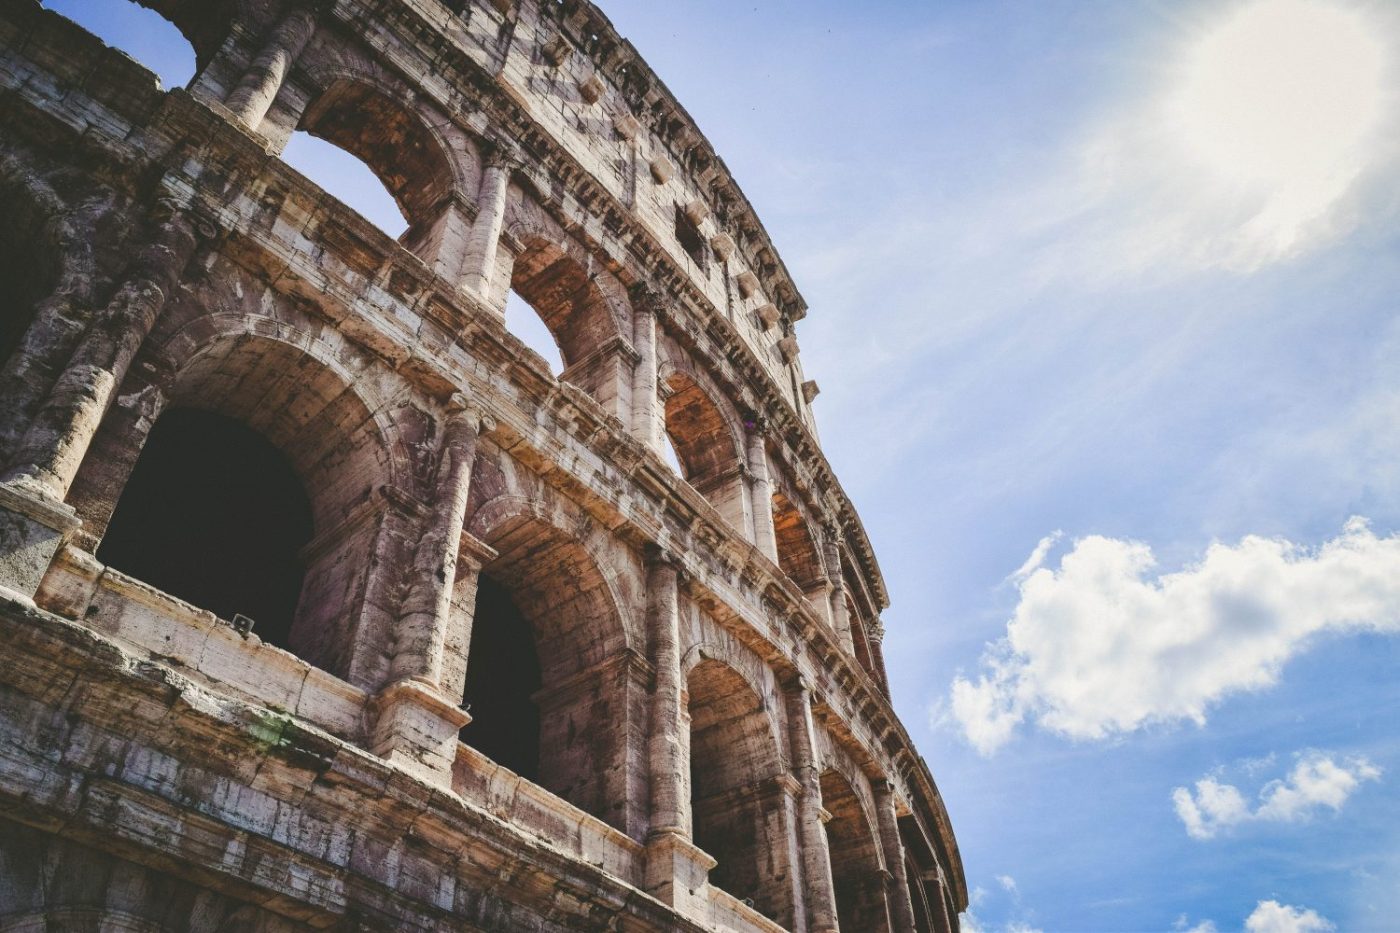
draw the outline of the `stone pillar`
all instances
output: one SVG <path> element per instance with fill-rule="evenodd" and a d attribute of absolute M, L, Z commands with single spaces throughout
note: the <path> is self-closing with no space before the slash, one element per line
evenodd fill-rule
<path fill-rule="evenodd" d="M 289 13 L 272 31 L 263 47 L 239 83 L 229 95 L 225 104 L 235 118 L 252 130 L 258 129 L 280 90 L 293 63 L 309 41 L 316 28 L 315 14 L 308 10 L 298 9 Z"/>
<path fill-rule="evenodd" d="M 691 841 L 688 716 L 684 708 L 679 637 L 679 589 L 682 573 L 674 557 L 657 548 L 647 554 L 647 624 L 655 679 L 649 705 L 647 763 L 650 787 L 649 831 L 646 839 L 645 888 L 650 894 L 684 914 L 703 919 L 708 906 L 705 889 L 709 873 L 716 861 Z"/>
<path fill-rule="evenodd" d="M 468 235 L 462 270 L 462 289 L 482 298 L 488 298 L 503 226 L 509 181 L 517 161 L 514 151 L 505 145 L 496 145 L 488 153 L 481 179 L 475 217 Z"/>
<path fill-rule="evenodd" d="M 443 656 L 449 609 L 455 581 L 461 539 L 479 430 L 491 424 L 460 395 L 454 395 L 449 403 L 449 412 L 440 444 L 432 506 L 414 558 L 407 593 L 399 616 L 389 682 L 409 678 L 441 687 Z"/>
<path fill-rule="evenodd" d="M 408 588 L 397 624 L 387 686 L 372 701 L 375 723 L 372 740 L 375 753 L 438 782 L 449 782 L 459 731 L 471 718 L 443 688 L 444 654 L 451 633 L 451 608 L 472 468 L 479 431 L 490 424 L 460 396 L 453 396 L 440 447 L 433 500 L 414 558 Z"/>
<path fill-rule="evenodd" d="M 0 585 L 24 597 L 32 597 L 47 564 L 65 537 L 77 527 L 77 518 L 63 501 L 103 417 L 136 354 L 178 283 L 198 241 L 194 221 L 171 201 L 160 202 L 161 222 L 154 240 L 138 253 L 130 275 L 83 337 L 49 395 L 26 430 L 0 485 Z"/>
<path fill-rule="evenodd" d="M 634 369 L 631 428 L 635 438 L 659 456 L 663 453 L 664 414 L 659 401 L 658 384 L 657 324 L 657 305 L 660 299 L 656 291 L 644 282 L 632 288 L 632 303 L 634 318 L 633 343 L 638 359 Z"/>
<path fill-rule="evenodd" d="M 748 467 L 752 477 L 751 484 L 753 505 L 754 543 L 758 549 L 776 563 L 777 559 L 776 537 L 772 507 L 772 493 L 765 442 L 766 425 L 756 417 L 749 425 L 747 444 Z"/>
<path fill-rule="evenodd" d="M 647 624 L 656 684 L 650 702 L 648 755 L 651 800 L 649 837 L 665 834 L 690 835 L 687 778 L 689 766 L 679 732 L 682 724 L 682 681 L 679 639 L 679 593 L 680 571 L 676 558 L 658 548 L 647 555 Z"/>
<path fill-rule="evenodd" d="M 869 646 L 877 681 L 888 699 L 890 692 L 885 662 L 883 654 L 883 641 L 885 630 L 881 619 L 877 617 L 869 628 Z"/>
<path fill-rule="evenodd" d="M 854 658 L 854 641 L 846 598 L 845 582 L 840 559 L 841 532 L 833 527 L 826 529 L 824 536 L 824 556 L 829 582 L 830 616 L 833 628 L 840 643 L 849 654 Z"/>
<path fill-rule="evenodd" d="M 887 779 L 872 782 L 877 813 L 878 828 L 887 871 L 892 878 L 887 893 L 887 903 L 894 933 L 915 933 L 915 925 L 902 844 L 899 835 L 895 796 L 892 784 Z"/>
<path fill-rule="evenodd" d="M 814 729 L 811 714 L 809 685 L 800 678 L 785 686 L 793 772 L 802 788 L 798 803 L 798 836 L 809 933 L 832 933 L 837 930 L 837 911 L 828 841 L 824 825 L 826 814 L 822 807 L 819 770 L 816 763 Z"/>

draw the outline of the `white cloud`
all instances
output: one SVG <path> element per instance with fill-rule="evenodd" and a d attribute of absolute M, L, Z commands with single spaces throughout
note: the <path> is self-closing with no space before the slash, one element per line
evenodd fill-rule
<path fill-rule="evenodd" d="M 1283 905 L 1274 900 L 1259 901 L 1254 910 L 1245 921 L 1245 930 L 1249 933 L 1323 933 L 1337 929 L 1336 926 L 1313 910 Z"/>
<path fill-rule="evenodd" d="M 1008 892 L 1013 894 L 1017 893 L 1017 885 L 1015 879 L 1008 875 L 998 875 L 996 879 L 1001 886 Z"/>
<path fill-rule="evenodd" d="M 1352 758 L 1339 763 L 1331 757 L 1318 752 L 1300 754 L 1293 769 L 1286 778 L 1269 782 L 1260 790 L 1257 806 L 1252 808 L 1238 788 L 1209 776 L 1196 781 L 1194 792 L 1186 787 L 1176 787 L 1171 797 L 1176 811 L 1191 838 L 1210 839 L 1224 829 L 1250 821 L 1290 823 L 1304 819 L 1323 807 L 1337 812 L 1363 781 L 1380 779 L 1381 770 L 1364 758 Z"/>
<path fill-rule="evenodd" d="M 1191 926 L 1187 915 L 1183 913 L 1174 921 L 1172 929 L 1181 933 L 1219 933 L 1215 924 L 1212 920 L 1203 920 Z"/>
<path fill-rule="evenodd" d="M 1313 550 L 1284 540 L 1250 536 L 1235 545 L 1214 543 L 1199 563 L 1178 572 L 1150 575 L 1156 561 L 1145 543 L 1094 536 L 1076 540 L 1057 568 L 1038 567 L 1017 584 L 1021 596 L 1004 638 L 989 645 L 976 678 L 957 676 L 951 687 L 950 712 L 971 743 L 986 756 L 1005 744 L 1023 721 L 1072 739 L 1100 739 L 1155 723 L 1205 722 L 1208 708 L 1230 694 L 1273 686 L 1286 662 L 1323 635 L 1362 631 L 1400 633 L 1400 536 L 1378 537 L 1364 519 L 1352 518 L 1339 535 Z M 1229 810 L 1232 800 L 1208 794 L 1209 805 Z"/>

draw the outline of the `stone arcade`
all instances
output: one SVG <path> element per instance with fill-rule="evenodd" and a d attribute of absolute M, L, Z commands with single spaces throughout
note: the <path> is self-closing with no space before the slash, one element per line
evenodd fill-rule
<path fill-rule="evenodd" d="M 0 0 L 0 640 L 0 930 L 650 930 L 953 931 L 968 900 L 957 846 L 936 786 L 890 706 L 881 651 L 884 582 L 858 517 L 820 452 L 793 331 L 806 306 L 750 206 L 687 112 L 587 0 L 143 0 L 189 39 L 199 68 L 188 89 L 165 92 L 144 67 L 31 0 Z M 366 162 L 397 201 L 409 230 L 395 242 L 278 158 L 296 130 L 319 136 Z M 558 342 L 565 369 L 557 376 L 503 326 L 509 292 L 535 309 Z"/>

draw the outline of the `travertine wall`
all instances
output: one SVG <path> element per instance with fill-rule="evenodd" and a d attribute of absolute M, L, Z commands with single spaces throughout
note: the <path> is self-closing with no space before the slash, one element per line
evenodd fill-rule
<path fill-rule="evenodd" d="M 200 68 L 188 90 L 162 91 L 141 66 L 29 0 L 0 3 L 0 354 L 0 629 L 9 662 L 0 673 L 0 928 L 263 929 L 954 929 L 967 898 L 956 843 L 933 781 L 889 706 L 880 648 L 884 586 L 859 520 L 820 453 L 792 326 L 807 310 L 746 200 L 679 104 L 598 11 L 585 2 L 390 0 L 149 0 L 191 40 Z M 182 600 L 238 562 L 198 561 L 157 587 L 122 571 L 141 535 L 142 507 L 122 491 L 181 452 L 152 428 L 173 410 L 186 420 L 242 424 L 279 456 L 313 530 L 285 563 L 296 587 L 285 627 Z M 296 129 L 323 137 L 366 162 L 395 198 L 410 227 L 396 243 L 277 158 Z M 200 554 L 258 531 L 253 514 L 214 521 L 195 496 L 175 538 L 150 539 L 140 557 Z M 566 367 L 558 377 L 503 327 L 508 292 L 529 302 L 556 337 Z M 20 851 L 85 882 L 39 887 Z M 683 477 L 661 456 L 670 442 Z M 193 496 L 182 477 L 168 496 Z"/>

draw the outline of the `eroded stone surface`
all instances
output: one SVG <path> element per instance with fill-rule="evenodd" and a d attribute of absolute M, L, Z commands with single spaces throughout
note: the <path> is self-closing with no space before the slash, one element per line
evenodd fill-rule
<path fill-rule="evenodd" d="M 690 119 L 596 8 L 584 2 L 390 0 L 151 2 L 193 42 L 201 68 L 189 89 L 164 93 L 138 64 L 35 3 L 0 6 L 0 278 L 9 300 L 0 334 L 0 638 L 0 927 L 20 929 L 952 930 L 967 898 L 956 844 L 934 782 L 889 706 L 880 648 L 885 587 L 858 518 L 820 453 L 793 327 L 807 309 L 748 204 Z M 319 135 L 365 161 L 395 197 L 410 226 L 396 243 L 277 158 L 295 129 Z M 565 364 L 558 378 L 504 327 L 503 304 L 513 290 L 553 332 Z"/>

